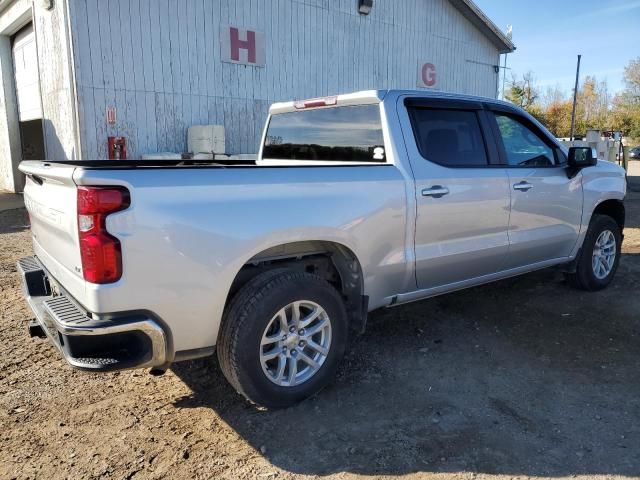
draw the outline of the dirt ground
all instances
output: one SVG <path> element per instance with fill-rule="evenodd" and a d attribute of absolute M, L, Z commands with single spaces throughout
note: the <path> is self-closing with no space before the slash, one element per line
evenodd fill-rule
<path fill-rule="evenodd" d="M 143 371 L 96 375 L 71 370 L 47 342 L 28 338 L 25 325 L 30 314 L 20 290 L 14 261 L 32 252 L 23 210 L 0 212 L 0 478 L 217 478 L 278 479 L 325 476 L 342 479 L 404 476 L 411 478 L 640 477 L 640 165 L 636 165 L 638 176 L 627 201 L 628 225 L 619 272 L 611 288 L 599 293 L 583 293 L 566 286 L 559 271 L 549 270 L 373 314 L 366 334 L 355 341 L 335 382 L 318 396 L 289 410 L 270 412 L 251 407 L 227 385 L 213 358 L 177 365 L 163 377 L 153 377 Z"/>

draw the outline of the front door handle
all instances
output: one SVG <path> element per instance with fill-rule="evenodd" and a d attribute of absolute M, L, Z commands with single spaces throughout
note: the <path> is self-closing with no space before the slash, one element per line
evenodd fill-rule
<path fill-rule="evenodd" d="M 422 190 L 422 196 L 424 196 L 436 198 L 440 198 L 444 196 L 445 195 L 449 194 L 449 189 L 445 187 L 438 185 L 431 187 L 427 189 Z"/>
<path fill-rule="evenodd" d="M 533 185 L 525 181 L 520 181 L 522 182 L 513 185 L 514 190 L 523 191 L 527 191 L 533 187 Z"/>

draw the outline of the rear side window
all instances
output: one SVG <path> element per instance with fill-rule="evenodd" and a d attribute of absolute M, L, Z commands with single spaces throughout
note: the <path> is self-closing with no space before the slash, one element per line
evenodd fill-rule
<path fill-rule="evenodd" d="M 410 115 L 418 148 L 422 156 L 428 160 L 449 167 L 467 167 L 486 166 L 488 162 L 484 140 L 477 115 L 475 111 L 424 108 L 416 107 L 410 109 Z"/>
<path fill-rule="evenodd" d="M 268 128 L 262 155 L 262 159 L 283 160 L 331 161 L 348 162 L 371 162 L 380 163 L 385 161 L 385 155 L 379 105 L 346 106 L 290 112 L 272 115 Z"/>

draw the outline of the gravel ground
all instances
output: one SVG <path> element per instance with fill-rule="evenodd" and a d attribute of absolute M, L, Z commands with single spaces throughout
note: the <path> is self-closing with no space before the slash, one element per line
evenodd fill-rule
<path fill-rule="evenodd" d="M 289 478 L 326 476 L 330 478 L 393 477 L 419 478 L 634 477 L 640 474 L 640 181 L 627 199 L 628 225 L 621 264 L 616 280 L 607 291 L 589 294 L 570 289 L 553 269 L 373 314 L 367 333 L 354 342 L 336 381 L 318 396 L 286 411 L 261 411 L 246 403 L 225 383 L 214 358 L 177 365 L 163 377 L 153 377 L 142 371 L 95 375 L 71 370 L 46 341 L 27 338 L 25 325 L 31 314 L 22 298 L 14 261 L 32 252 L 23 210 L 0 212 L 0 478 Z"/>

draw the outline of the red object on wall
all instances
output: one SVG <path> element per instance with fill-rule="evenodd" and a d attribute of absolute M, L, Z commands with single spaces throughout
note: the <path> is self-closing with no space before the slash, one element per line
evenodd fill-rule
<path fill-rule="evenodd" d="M 246 40 L 241 40 L 239 30 L 234 27 L 230 27 L 230 34 L 231 59 L 235 61 L 240 61 L 240 49 L 245 49 L 248 53 L 248 63 L 257 63 L 256 48 L 256 32 L 248 30 L 246 32 Z"/>
<path fill-rule="evenodd" d="M 127 154 L 126 137 L 108 137 L 108 152 L 109 160 L 127 160 Z"/>
<path fill-rule="evenodd" d="M 426 87 L 431 87 L 435 86 L 437 78 L 436 73 L 436 67 L 431 63 L 425 63 L 422 67 L 421 76 L 422 74 L 422 81 Z"/>
<path fill-rule="evenodd" d="M 220 48 L 221 60 L 224 62 L 257 67 L 264 67 L 266 63 L 266 55 L 265 36 L 264 32 L 239 26 L 220 25 Z"/>
<path fill-rule="evenodd" d="M 107 110 L 107 116 L 106 114 L 108 124 L 113 125 L 116 123 L 117 119 L 117 111 L 115 107 L 108 107 Z"/>

